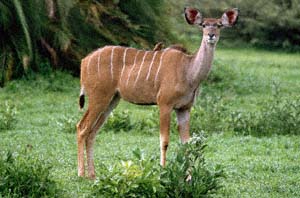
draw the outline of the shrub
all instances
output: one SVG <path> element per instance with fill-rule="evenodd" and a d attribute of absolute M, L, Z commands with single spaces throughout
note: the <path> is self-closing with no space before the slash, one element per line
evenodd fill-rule
<path fill-rule="evenodd" d="M 104 124 L 103 129 L 106 131 L 111 131 L 118 132 L 123 131 L 127 132 L 133 129 L 134 126 L 131 120 L 128 110 L 123 110 L 121 111 L 113 111 L 110 115 L 106 123 Z"/>
<path fill-rule="evenodd" d="M 56 184 L 50 177 L 50 172 L 51 168 L 49 165 L 45 165 L 40 159 L 30 157 L 24 153 L 15 153 L 7 152 L 5 156 L 1 156 L 0 161 L 0 197 L 38 197 L 59 197 L 59 191 Z"/>
<path fill-rule="evenodd" d="M 191 112 L 191 125 L 190 127 L 192 132 L 199 132 L 204 131 L 209 133 L 214 132 L 223 132 L 227 130 L 228 128 L 227 118 L 229 109 L 229 105 L 225 103 L 225 102 L 221 97 L 212 95 L 212 96 L 207 95 L 202 97 L 199 101 L 193 108 Z"/>
<path fill-rule="evenodd" d="M 107 166 L 102 163 L 99 173 L 100 177 L 95 182 L 92 188 L 92 196 L 115 197 L 178 197 L 208 197 L 216 192 L 216 190 L 220 187 L 219 180 L 223 175 L 220 167 L 216 167 L 214 171 L 211 171 L 205 163 L 203 152 L 205 147 L 203 136 L 194 136 L 189 143 L 179 146 L 177 153 L 168 160 L 168 164 L 165 168 L 161 168 L 158 164 L 155 156 L 150 159 L 146 159 L 141 151 L 137 149 L 133 152 L 135 157 L 133 160 L 122 161 L 114 165 Z"/>
<path fill-rule="evenodd" d="M 17 120 L 16 118 L 17 112 L 16 107 L 10 103 L 6 101 L 4 105 L 0 105 L 0 129 L 3 130 L 8 130 L 13 128 Z"/>
<path fill-rule="evenodd" d="M 230 122 L 232 130 L 236 132 L 248 135 L 259 135 L 286 134 L 300 134 L 300 97 L 294 99 L 288 98 L 283 98 L 280 96 L 275 96 L 268 101 L 264 102 L 262 109 L 260 111 L 252 112 L 247 112 L 237 111 L 232 113 Z"/>
<path fill-rule="evenodd" d="M 145 160 L 140 150 L 138 149 L 133 152 L 136 158 L 134 161 L 130 160 L 126 161 L 122 161 L 116 164 L 109 166 L 102 164 L 99 173 L 100 177 L 96 181 L 93 186 L 92 193 L 94 196 L 113 197 L 156 197 L 161 194 L 163 189 L 160 183 L 159 178 L 159 166 L 155 165 L 156 162 L 152 159 L 148 160 Z"/>
<path fill-rule="evenodd" d="M 157 132 L 159 129 L 159 118 L 157 108 L 149 110 L 148 108 L 147 112 L 147 116 L 142 118 L 136 119 L 134 123 L 134 129 L 137 131 L 142 131 L 144 135 L 144 133 L 146 133 L 150 134 L 153 133 L 157 133 Z"/>
<path fill-rule="evenodd" d="M 231 129 L 236 132 L 248 135 L 261 135 L 284 134 L 300 134 L 300 97 L 283 97 L 282 92 L 279 84 L 275 82 L 273 85 L 273 93 L 270 99 L 263 101 L 260 109 L 256 111 L 236 111 L 231 113 L 231 116 L 229 121 Z"/>
<path fill-rule="evenodd" d="M 237 68 L 234 67 L 234 63 L 232 62 L 227 62 L 223 60 L 217 58 L 214 60 L 214 64 L 210 73 L 207 78 L 208 79 L 204 81 L 204 87 L 208 86 L 210 90 L 214 92 L 219 91 L 223 92 L 233 87 L 233 82 L 235 82 L 240 74 L 237 69 Z"/>
<path fill-rule="evenodd" d="M 215 171 L 211 171 L 207 166 L 205 162 L 204 155 L 204 149 L 206 146 L 204 139 L 202 135 L 198 135 L 191 138 L 190 142 L 186 144 L 180 146 L 177 152 L 173 158 L 168 162 L 168 166 L 162 171 L 161 178 L 161 182 L 165 189 L 166 193 L 166 197 L 208 197 L 216 192 L 220 188 L 219 181 L 224 175 L 222 169 L 218 166 Z"/>
<path fill-rule="evenodd" d="M 255 112 L 243 111 L 237 110 L 239 111 L 232 111 L 230 114 L 229 121 L 231 130 L 237 133 L 245 135 L 249 135 L 253 133 L 254 132 L 256 132 L 260 129 L 256 128 L 258 127 L 258 123 L 260 119 L 259 117 L 262 116 Z"/>

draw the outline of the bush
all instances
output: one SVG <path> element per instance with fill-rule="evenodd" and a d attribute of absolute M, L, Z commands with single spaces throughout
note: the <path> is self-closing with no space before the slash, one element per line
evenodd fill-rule
<path fill-rule="evenodd" d="M 0 129 L 3 130 L 8 130 L 13 128 L 16 123 L 17 119 L 16 118 L 17 112 L 16 107 L 15 107 L 11 104 L 9 102 L 5 102 L 5 104 L 4 105 L 0 105 Z"/>
<path fill-rule="evenodd" d="M 106 123 L 102 126 L 104 131 L 108 131 L 121 132 L 121 131 L 125 132 L 136 131 L 146 133 L 152 133 L 153 131 L 157 132 L 159 120 L 157 118 L 157 111 L 155 110 L 148 110 L 147 115 L 148 116 L 144 117 L 133 120 L 132 116 L 130 115 L 130 111 L 126 110 L 121 110 L 123 111 L 114 110 L 108 118 Z"/>
<path fill-rule="evenodd" d="M 204 139 L 202 136 L 194 136 L 189 143 L 179 146 L 176 154 L 175 154 L 169 159 L 166 167 L 162 168 L 157 164 L 158 160 L 154 156 L 150 159 L 146 159 L 141 151 L 137 148 L 134 152 L 135 159 L 121 162 L 114 165 L 108 166 L 102 164 L 101 166 L 99 175 L 101 175 L 95 182 L 92 189 L 92 196 L 115 197 L 178 197 L 208 197 L 216 192 L 219 187 L 219 179 L 223 176 L 221 168 L 217 166 L 213 172 L 207 166 L 205 162 L 203 153 L 205 148 Z"/>
<path fill-rule="evenodd" d="M 234 63 L 230 62 L 228 62 L 216 58 L 214 61 L 214 64 L 210 73 L 207 78 L 204 82 L 204 87 L 208 86 L 213 91 L 221 91 L 223 92 L 231 88 L 232 88 L 233 84 L 238 78 L 240 74 L 234 66 Z"/>
<path fill-rule="evenodd" d="M 30 157 L 25 153 L 15 153 L 7 152 L 5 155 L 0 157 L 0 197 L 37 197 L 35 198 L 44 197 L 59 197 L 60 192 L 57 187 L 56 183 L 50 177 L 51 168 L 49 165 L 45 165 L 41 160 L 34 158 Z"/>
<path fill-rule="evenodd" d="M 125 110 L 121 111 L 113 111 L 108 118 L 107 122 L 104 124 L 103 129 L 103 130 L 107 131 L 111 131 L 118 132 L 123 131 L 127 132 L 133 129 L 134 126 L 131 120 L 128 110 Z"/>
<path fill-rule="evenodd" d="M 146 134 L 157 133 L 159 129 L 159 123 L 158 108 L 154 108 L 156 109 L 148 109 L 147 112 L 147 116 L 145 117 L 136 119 L 134 123 L 134 128 L 136 131 L 140 131 L 144 133 L 142 134 L 148 133 Z"/>
<path fill-rule="evenodd" d="M 217 96 L 209 96 L 207 95 L 200 99 L 199 103 L 194 106 L 191 112 L 191 124 L 190 128 L 192 132 L 199 132 L 204 131 L 209 133 L 216 132 L 223 132 L 227 130 L 228 128 L 227 118 L 229 109 L 229 107 L 221 97 Z"/>
<path fill-rule="evenodd" d="M 139 149 L 136 149 L 134 152 L 135 157 L 136 157 L 134 161 L 130 160 L 126 161 L 122 161 L 116 164 L 109 166 L 102 164 L 99 173 L 100 177 L 96 180 L 93 186 L 93 196 L 114 197 L 155 197 L 159 196 L 163 192 L 163 188 L 159 181 L 159 177 L 160 167 L 154 164 L 158 161 L 152 159 L 148 160 L 145 160 L 143 155 Z"/>
<path fill-rule="evenodd" d="M 161 178 L 162 183 L 165 188 L 167 197 L 208 197 L 216 192 L 217 189 L 220 188 L 219 183 L 219 179 L 223 177 L 223 172 L 220 167 L 216 167 L 216 171 L 211 171 L 207 166 L 205 162 L 204 155 L 204 149 L 206 146 L 204 142 L 204 137 L 201 135 L 192 137 L 189 143 L 180 146 L 177 152 L 173 158 L 169 161 L 168 166 L 164 169 L 162 173 Z"/>
<path fill-rule="evenodd" d="M 300 135 L 300 98 L 284 98 L 279 95 L 275 95 L 270 100 L 265 102 L 261 110 L 254 112 L 247 112 L 237 111 L 232 113 L 230 123 L 233 131 L 247 135 L 259 135 L 286 134 L 291 134 Z"/>

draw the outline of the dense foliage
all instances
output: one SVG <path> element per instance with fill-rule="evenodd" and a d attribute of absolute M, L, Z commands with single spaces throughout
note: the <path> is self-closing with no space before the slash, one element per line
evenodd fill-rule
<path fill-rule="evenodd" d="M 32 71 L 42 72 L 46 65 L 40 63 L 50 61 L 54 68 L 62 68 L 70 70 L 78 74 L 80 59 L 92 50 L 107 44 L 138 46 L 144 48 L 148 48 L 153 46 L 155 42 L 168 39 L 172 37 L 168 28 L 165 22 L 164 13 L 165 6 L 164 1 L 155 0 L 141 1 L 130 0 L 128 1 L 106 1 L 102 0 L 86 1 L 69 0 L 65 1 L 47 0 L 36 0 L 26 1 L 15 0 L 11 1 L 0 1 L 0 8 L 0 86 L 3 86 L 6 81 Z"/>
<path fill-rule="evenodd" d="M 184 145 L 180 145 L 175 155 L 172 156 L 166 167 L 162 169 L 157 163 L 157 159 L 154 157 L 146 159 L 143 153 L 139 148 L 133 151 L 135 158 L 131 160 L 125 161 L 109 166 L 102 164 L 100 170 L 100 176 L 93 185 L 93 195 L 97 197 L 142 197 L 146 198 L 155 197 L 173 197 L 178 198 L 209 197 L 215 193 L 220 186 L 220 179 L 224 176 L 222 170 L 219 166 L 214 170 L 209 169 L 205 163 L 204 152 L 206 146 L 203 135 L 193 136 L 190 142 Z"/>

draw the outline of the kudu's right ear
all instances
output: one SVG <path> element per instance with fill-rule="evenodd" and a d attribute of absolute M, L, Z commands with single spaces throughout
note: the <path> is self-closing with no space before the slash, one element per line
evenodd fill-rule
<path fill-rule="evenodd" d="M 200 11 L 194 8 L 192 8 L 186 7 L 188 8 L 184 8 L 185 17 L 187 22 L 192 25 L 201 25 L 203 23 L 203 19 L 202 14 L 199 12 Z"/>

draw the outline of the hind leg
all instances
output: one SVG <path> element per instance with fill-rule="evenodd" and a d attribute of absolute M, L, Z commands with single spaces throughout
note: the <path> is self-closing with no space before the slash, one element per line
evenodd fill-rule
<path fill-rule="evenodd" d="M 77 125 L 77 132 L 78 152 L 78 176 L 84 177 L 83 176 L 85 175 L 84 156 L 84 148 L 86 141 L 87 137 L 92 133 L 93 133 L 93 129 L 96 127 L 98 121 L 101 117 L 101 113 L 102 115 L 107 109 L 113 97 L 109 96 L 104 96 L 101 100 L 97 98 L 91 98 L 89 102 L 89 106 L 87 111 L 83 117 Z"/>
<path fill-rule="evenodd" d="M 93 155 L 93 147 L 95 140 L 95 139 L 97 132 L 99 129 L 103 124 L 111 112 L 117 105 L 119 102 L 120 98 L 118 94 L 116 94 L 111 101 L 109 105 L 106 110 L 99 115 L 99 117 L 96 121 L 96 123 L 92 131 L 86 139 L 86 150 L 87 160 L 88 176 L 89 178 L 94 179 L 95 177 L 95 172 Z"/>
<path fill-rule="evenodd" d="M 78 176 L 82 177 L 85 175 L 84 164 L 84 136 L 81 134 L 85 134 L 88 129 L 87 127 L 84 127 L 84 124 L 89 116 L 89 110 L 87 110 L 83 117 L 79 122 L 77 125 L 77 137 L 78 155 L 77 153 L 78 161 Z"/>

